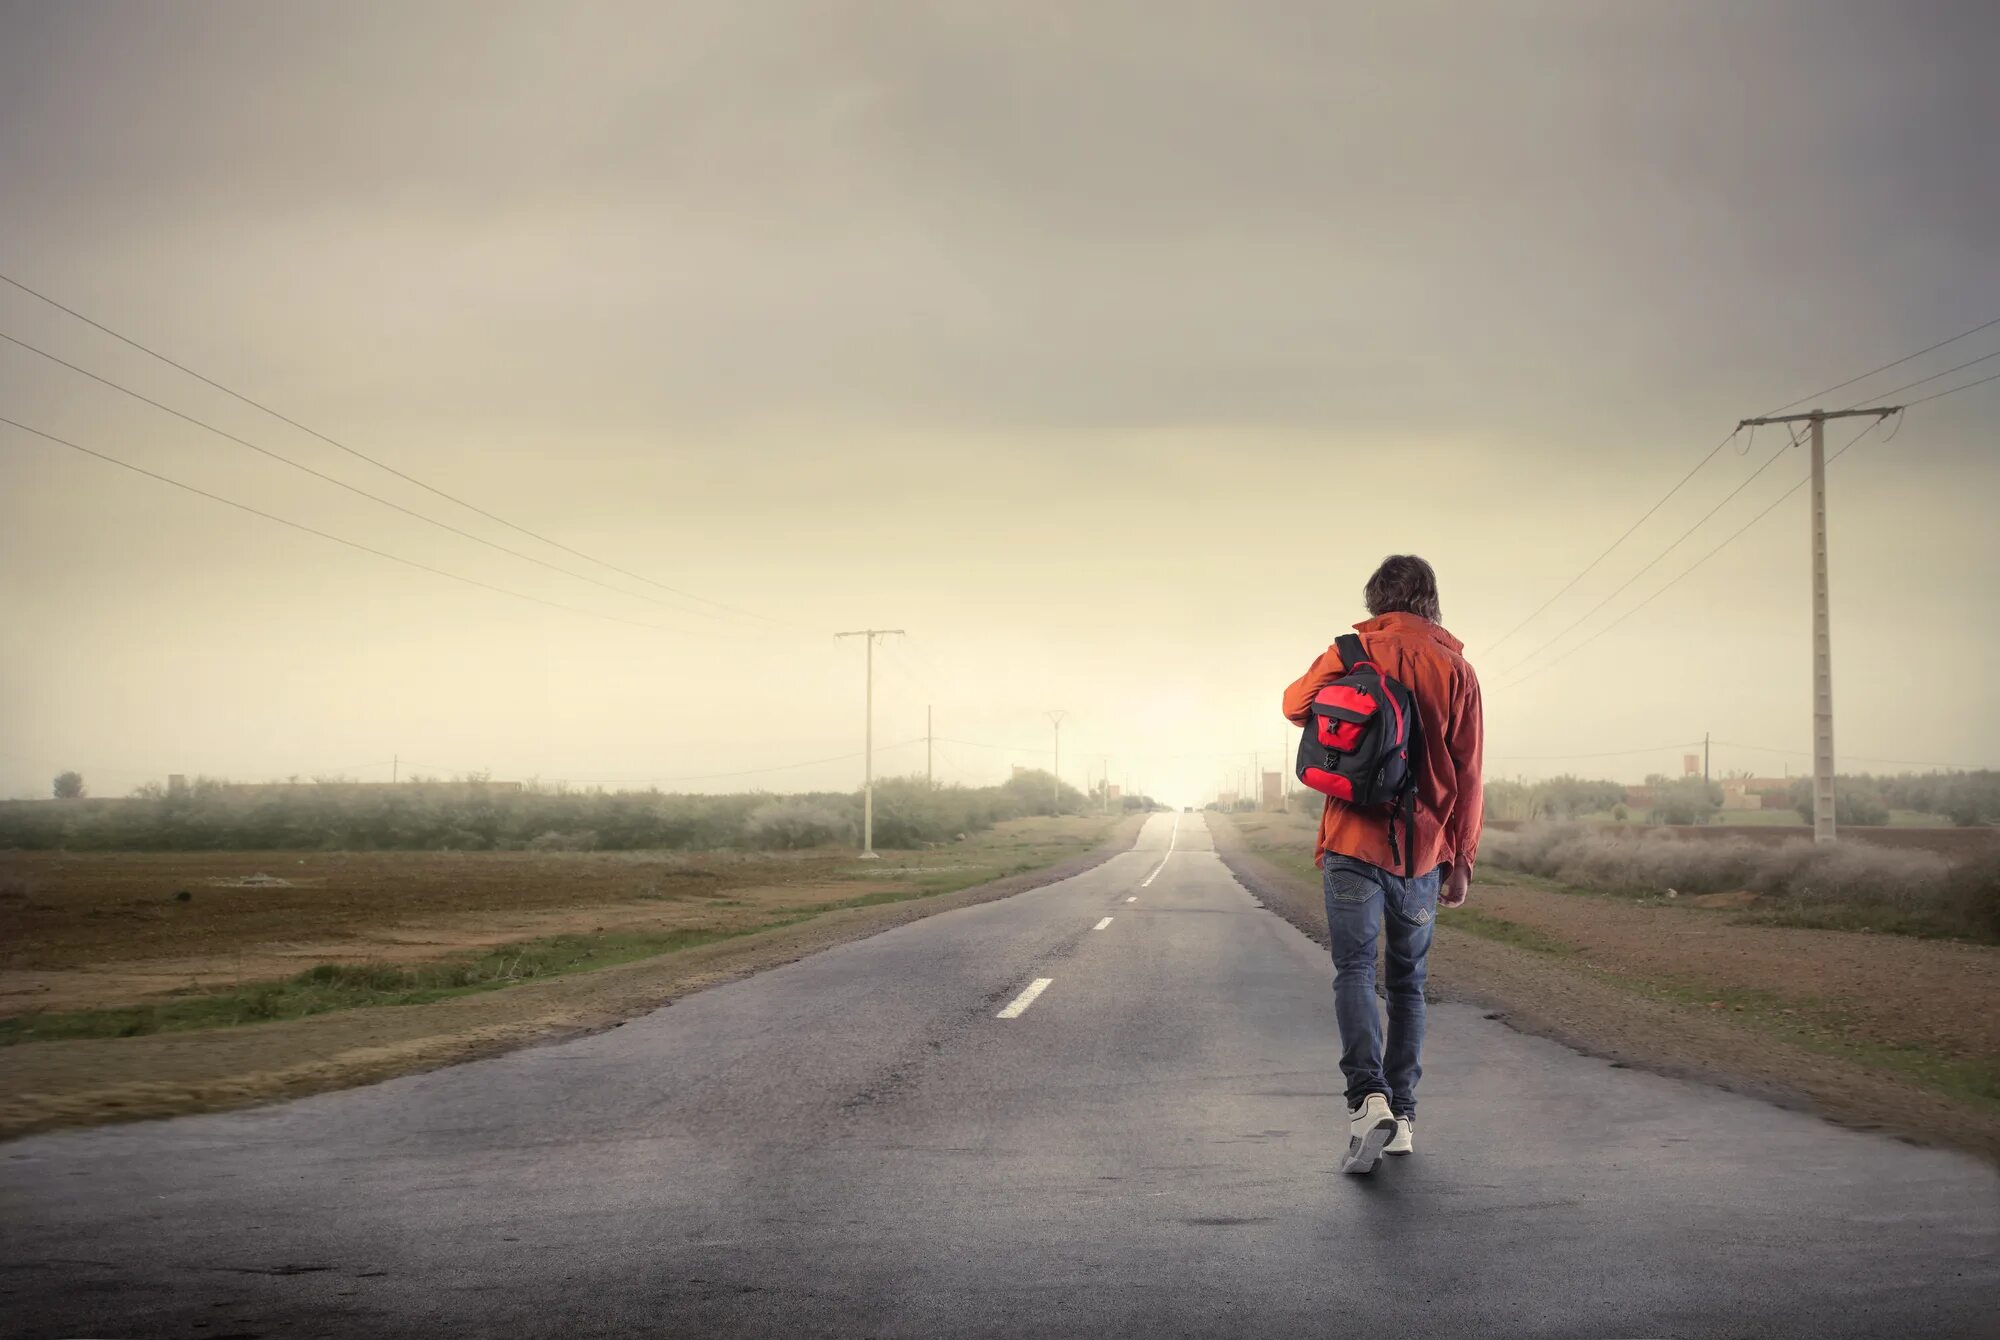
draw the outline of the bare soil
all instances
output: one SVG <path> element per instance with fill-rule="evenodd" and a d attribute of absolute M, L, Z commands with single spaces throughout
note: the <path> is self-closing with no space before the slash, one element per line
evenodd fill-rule
<path fill-rule="evenodd" d="M 1615 1064 L 1693 1078 L 1811 1110 L 1840 1123 L 1973 1152 L 2000 1162 L 2000 1104 L 1965 1095 L 1935 1077 L 1955 1063 L 1992 1067 L 2000 1056 L 2000 948 L 1878 934 L 1734 924 L 1731 909 L 1649 904 L 1520 886 L 1501 872 L 1476 880 L 1467 910 L 1521 933 L 1522 945 L 1452 926 L 1454 912 L 1441 912 L 1430 980 L 1434 995 L 1480 1003 L 1517 1028 L 1556 1039 Z M 1262 901 L 1321 943 L 1327 943 L 1323 896 L 1310 868 L 1311 827 L 1296 816 L 1247 815 L 1210 824 L 1225 862 Z"/>
<path fill-rule="evenodd" d="M 238 948 L 180 957 L 115 958 L 78 967 L 0 971 L 0 1018 L 37 1011 L 59 1012 L 135 1005 L 174 992 L 288 978 L 319 964 L 383 963 L 405 965 L 556 935 L 640 931 L 727 931 L 764 922 L 785 911 L 822 907 L 870 894 L 900 892 L 908 886 L 894 882 L 767 885 L 636 898 L 618 902 L 517 911 L 459 911 L 375 925 L 358 924 L 336 938 L 246 943 Z"/>
<path fill-rule="evenodd" d="M 1761 993 L 1794 1003 L 1791 1008 L 1821 1015 L 1837 1014 L 1851 1039 L 1896 1047 L 1919 1046 L 1956 1060 L 2000 1057 L 2000 948 L 1872 933 L 1734 924 L 1728 895 L 1717 895 L 1715 907 L 1642 905 L 1623 899 L 1590 897 L 1506 884 L 1506 872 L 1496 872 L 1495 881 L 1481 881 L 1477 909 L 1546 933 L 1576 948 L 1583 964 L 1660 982 L 1733 994 Z"/>
<path fill-rule="evenodd" d="M 995 899 L 1081 873 L 1131 845 L 1144 816 L 1121 819 L 1029 820 L 933 854 L 898 853 L 864 867 L 847 852 L 771 858 L 788 883 L 747 882 L 774 869 L 764 857 L 647 854 L 389 853 L 325 859 L 324 885 L 226 892 L 292 899 L 300 935 L 258 935 L 256 929 L 295 924 L 263 907 L 224 906 L 202 933 L 164 918 L 91 917 L 91 909 L 121 909 L 199 871 L 269 868 L 270 857 L 226 853 L 81 856 L 30 864 L 34 901 L 57 905 L 32 912 L 55 934 L 24 945 L 8 926 L 6 953 L 10 983 L 45 982 L 44 997 L 129 1001 L 195 970 L 213 984 L 266 978 L 341 958 L 407 961 L 576 928 L 647 929 L 683 918 L 753 918 L 887 890 L 957 889 L 861 907 L 833 906 L 808 920 L 631 963 L 420 1005 L 354 1009 L 281 1022 L 124 1038 L 28 1042 L 0 1049 L 0 1139 L 36 1130 L 237 1106 L 378 1080 L 539 1041 L 613 1026 L 691 993 L 928 915 Z M 139 929 L 126 942 L 99 922 Z M 701 870 L 678 869 L 679 886 L 667 871 L 692 858 Z M 1004 876 L 961 887 L 998 868 Z"/>
<path fill-rule="evenodd" d="M 267 853 L 217 852 L 114 853 L 12 852 L 0 854 L 0 972 L 96 967 L 109 963 L 213 957 L 289 945 L 365 944 L 389 929 L 458 914 L 505 917 L 535 912 L 637 901 L 721 901 L 738 889 L 837 882 L 854 870 L 853 852 L 813 852 L 778 854 L 646 852 L 588 853 L 473 852 Z M 238 883 L 259 873 L 283 878 L 284 886 L 263 887 Z"/>

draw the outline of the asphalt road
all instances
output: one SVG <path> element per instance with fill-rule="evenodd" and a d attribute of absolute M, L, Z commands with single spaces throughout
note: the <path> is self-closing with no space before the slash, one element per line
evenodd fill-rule
<path fill-rule="evenodd" d="M 1417 1153 L 1362 1179 L 1335 1172 L 1344 1137 L 1325 954 L 1238 887 L 1213 854 L 1199 816 L 1158 816 L 1133 851 L 1062 884 L 934 917 L 709 992 L 589 1038 L 266 1109 L 30 1138 L 0 1148 L 5 1335 L 42 1337 L 778 1335 L 991 1336 L 1993 1336 L 2000 1289 L 2000 1176 L 1976 1161 L 1837 1129 L 1806 1115 L 1582 1057 L 1449 1004 L 1433 1008 Z M 1042 978 L 1049 984 L 1012 1018 L 997 1017 Z"/>

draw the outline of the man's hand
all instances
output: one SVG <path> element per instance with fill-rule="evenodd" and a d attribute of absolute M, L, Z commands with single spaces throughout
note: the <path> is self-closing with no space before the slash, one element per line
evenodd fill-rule
<path fill-rule="evenodd" d="M 1442 883 L 1439 900 L 1441 906 L 1452 908 L 1462 906 L 1466 901 L 1470 878 L 1470 867 L 1464 863 L 1454 863 L 1448 867 Z"/>

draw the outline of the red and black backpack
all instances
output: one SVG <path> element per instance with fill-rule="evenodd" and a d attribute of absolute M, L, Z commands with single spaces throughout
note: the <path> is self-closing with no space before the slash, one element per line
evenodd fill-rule
<path fill-rule="evenodd" d="M 1414 818 L 1420 726 L 1414 695 L 1403 683 L 1383 672 L 1367 653 L 1358 636 L 1347 633 L 1334 643 L 1343 665 L 1342 675 L 1316 693 L 1297 754 L 1296 773 L 1303 785 L 1358 809 L 1385 808 L 1392 853 L 1408 875 L 1414 858 L 1409 838 Z M 1398 841 L 1398 819 L 1404 836 Z"/>

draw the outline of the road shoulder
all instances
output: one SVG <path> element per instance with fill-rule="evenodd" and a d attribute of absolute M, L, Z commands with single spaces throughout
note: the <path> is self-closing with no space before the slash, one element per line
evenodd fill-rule
<path fill-rule="evenodd" d="M 2000 1163 L 2000 1114 L 1993 1103 L 1958 1097 L 1930 1084 L 1816 1045 L 1755 1007 L 1737 1011 L 1738 997 L 1720 989 L 1712 1000 L 1683 981 L 1620 970 L 1527 921 L 1500 920 L 1477 934 L 1452 924 L 1453 912 L 1443 913 L 1429 980 L 1432 997 L 1474 1003 L 1515 1029 L 1551 1039 L 1612 1064 L 1698 1081 L 1818 1115 L 1849 1128 L 1881 1132 L 1915 1143 L 1957 1149 Z M 1209 816 L 1219 855 L 1237 879 L 1267 906 L 1320 945 L 1328 943 L 1322 895 L 1318 885 L 1252 850 L 1240 829 L 1225 816 Z M 1476 883 L 1469 911 L 1481 916 L 1481 888 Z M 1952 947 L 1930 946 L 1948 956 Z"/>

